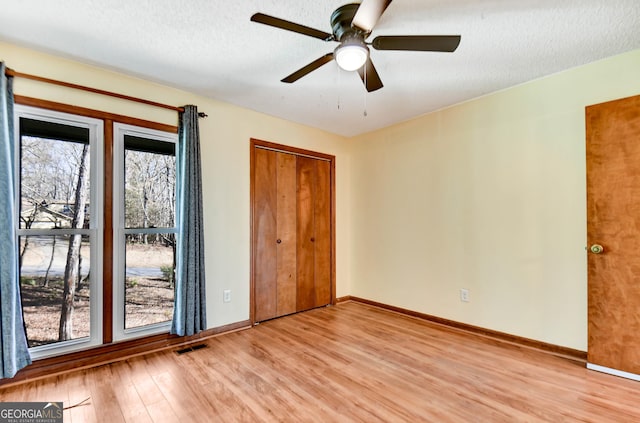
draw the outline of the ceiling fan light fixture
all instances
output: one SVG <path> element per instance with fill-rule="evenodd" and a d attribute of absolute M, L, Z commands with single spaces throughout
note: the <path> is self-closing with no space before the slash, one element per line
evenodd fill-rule
<path fill-rule="evenodd" d="M 342 42 L 334 51 L 334 56 L 337 63 L 340 68 L 346 71 L 354 71 L 361 68 L 365 63 L 369 56 L 369 50 L 364 41 L 356 37 L 351 37 Z"/>
<path fill-rule="evenodd" d="M 332 53 L 328 53 L 299 69 L 281 80 L 284 83 L 292 83 L 330 62 L 335 60 L 340 68 L 349 72 L 357 71 L 368 93 L 384 87 L 371 58 L 369 46 L 377 50 L 452 52 L 456 50 L 460 42 L 461 35 L 396 35 L 378 36 L 370 43 L 364 42 L 371 34 L 376 24 L 392 0 L 362 0 L 357 3 L 353 2 L 339 7 L 332 13 L 330 20 L 332 34 L 282 19 L 260 13 L 256 13 L 251 16 L 251 21 L 315 38 L 327 42 L 339 42 L 338 46 Z"/>

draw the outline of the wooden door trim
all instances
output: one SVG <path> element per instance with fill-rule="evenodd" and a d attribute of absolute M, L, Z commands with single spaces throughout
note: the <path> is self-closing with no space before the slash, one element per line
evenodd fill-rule
<path fill-rule="evenodd" d="M 335 186 L 335 156 L 328 154 L 285 145 L 257 139 L 251 137 L 250 142 L 250 255 L 250 319 L 251 325 L 255 325 L 255 274 L 256 240 L 254 235 L 255 199 L 255 188 L 254 184 L 255 168 L 255 148 L 262 148 L 290 154 L 324 160 L 330 162 L 330 229 L 331 267 L 330 271 L 331 285 L 331 296 L 330 305 L 336 305 L 336 232 L 335 217 L 336 213 Z"/>
<path fill-rule="evenodd" d="M 335 156 L 327 154 L 304 149 L 299 148 L 256 139 L 251 138 L 251 142 L 252 148 L 258 147 L 275 151 L 313 158 L 316 159 L 322 159 L 327 161 L 334 162 L 335 160 Z"/>

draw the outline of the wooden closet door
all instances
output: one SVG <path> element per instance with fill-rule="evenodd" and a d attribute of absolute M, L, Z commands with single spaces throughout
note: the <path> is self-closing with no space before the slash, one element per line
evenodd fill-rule
<path fill-rule="evenodd" d="M 296 312 L 296 159 L 295 155 L 260 149 L 255 149 L 254 192 L 255 266 L 255 293 L 256 309 L 255 320 L 261 321 Z"/>
<path fill-rule="evenodd" d="M 314 208 L 315 231 L 314 256 L 315 307 L 317 307 L 329 304 L 331 301 L 331 271 L 332 267 L 331 256 L 331 177 L 330 162 L 323 160 L 315 160 L 316 170 L 316 192 Z"/>
<path fill-rule="evenodd" d="M 319 158 L 313 158 L 305 151 L 288 153 L 274 150 L 269 143 L 267 148 L 256 147 L 252 140 L 252 251 L 253 321 L 258 322 L 329 304 L 334 300 L 335 275 L 334 271 L 333 208 L 333 157 L 319 154 Z"/>
<path fill-rule="evenodd" d="M 297 164 L 297 278 L 297 312 L 315 307 L 315 283 L 314 278 L 315 268 L 314 264 L 315 258 L 315 198 L 316 194 L 315 171 L 315 160 L 304 157 L 297 157 Z"/>
<path fill-rule="evenodd" d="M 253 229 L 254 233 L 254 284 L 255 306 L 255 321 L 261 321 L 277 317 L 277 287 L 276 280 L 277 258 L 277 223 L 276 160 L 276 152 L 260 149 L 254 149 L 254 173 L 253 177 L 254 191 Z"/>
<path fill-rule="evenodd" d="M 328 161 L 298 156 L 297 161 L 297 272 L 297 312 L 329 304 L 331 300 L 331 274 L 330 181 L 330 167 Z"/>
<path fill-rule="evenodd" d="M 296 228 L 297 213 L 296 202 L 296 155 L 275 152 L 277 159 L 277 238 L 276 243 L 277 255 L 276 275 L 277 317 L 297 312 L 297 300 L 296 296 L 297 284 L 296 260 L 297 254 L 296 241 L 297 243 Z"/>

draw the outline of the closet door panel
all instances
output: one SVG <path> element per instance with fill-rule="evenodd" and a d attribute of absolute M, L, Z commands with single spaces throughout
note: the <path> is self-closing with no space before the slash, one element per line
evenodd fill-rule
<path fill-rule="evenodd" d="M 315 160 L 304 157 L 297 157 L 297 164 L 297 311 L 307 310 L 316 306 L 314 273 L 315 265 L 314 254 L 315 232 L 314 228 L 315 208 Z"/>
<path fill-rule="evenodd" d="M 315 160 L 316 167 L 315 182 L 316 191 L 314 209 L 315 235 L 314 267 L 315 295 L 315 306 L 318 307 L 331 303 L 331 269 L 332 267 L 331 256 L 331 171 L 329 161 Z"/>
<path fill-rule="evenodd" d="M 252 321 L 259 322 L 330 304 L 334 299 L 335 272 L 333 268 L 335 261 L 334 254 L 335 242 L 333 238 L 334 231 L 333 200 L 334 157 L 299 149 L 252 139 L 251 175 L 252 229 Z"/>
<path fill-rule="evenodd" d="M 276 243 L 277 253 L 277 315 L 281 316 L 296 312 L 297 298 L 297 273 L 296 222 L 297 210 L 296 203 L 297 199 L 296 194 L 296 156 L 291 154 L 277 153 L 277 239 Z"/>
<path fill-rule="evenodd" d="M 276 152 L 256 148 L 255 152 L 254 197 L 254 231 L 255 249 L 254 253 L 255 259 L 255 321 L 267 320 L 276 317 L 277 309 L 277 293 L 276 276 L 277 250 L 276 251 L 277 227 L 276 222 L 277 212 L 276 171 Z"/>

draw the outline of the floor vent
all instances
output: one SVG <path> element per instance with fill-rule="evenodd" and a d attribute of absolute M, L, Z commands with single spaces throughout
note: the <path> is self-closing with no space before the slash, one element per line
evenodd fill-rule
<path fill-rule="evenodd" d="M 202 349 L 207 347 L 207 345 L 205 344 L 197 344 L 199 345 L 195 345 L 184 348 L 176 351 L 177 354 L 180 355 L 190 352 Z"/>

